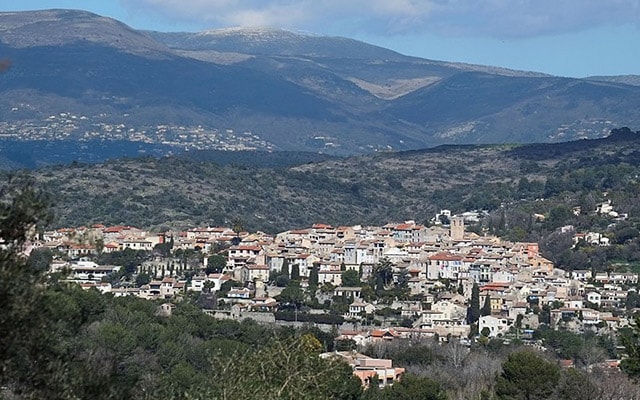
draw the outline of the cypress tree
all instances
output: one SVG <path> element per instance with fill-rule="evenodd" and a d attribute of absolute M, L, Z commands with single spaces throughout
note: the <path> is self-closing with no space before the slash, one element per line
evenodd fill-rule
<path fill-rule="evenodd" d="M 281 275 L 285 275 L 288 279 L 290 277 L 289 264 L 287 259 L 285 258 L 282 264 L 281 271 Z"/>
<path fill-rule="evenodd" d="M 298 264 L 293 264 L 291 270 L 291 280 L 295 280 L 299 281 L 300 279 L 300 269 Z"/>
<path fill-rule="evenodd" d="M 468 323 L 471 324 L 477 322 L 480 316 L 480 297 L 478 284 L 474 282 L 472 289 L 470 303 L 468 311 Z"/>
<path fill-rule="evenodd" d="M 317 287 L 319 282 L 319 277 L 318 270 L 319 272 L 319 267 L 318 263 L 314 263 L 311 272 L 310 270 L 309 281 L 309 286 L 312 287 Z"/>
<path fill-rule="evenodd" d="M 486 316 L 491 314 L 491 301 L 490 296 L 488 293 L 485 297 L 485 300 L 483 306 L 481 310 L 481 316 Z"/>

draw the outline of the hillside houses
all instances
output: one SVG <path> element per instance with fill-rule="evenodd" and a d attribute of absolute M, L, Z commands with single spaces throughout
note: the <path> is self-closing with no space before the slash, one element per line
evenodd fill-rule
<path fill-rule="evenodd" d="M 491 336 L 507 335 L 516 328 L 516 321 L 521 320 L 521 329 L 535 329 L 540 322 L 575 330 L 591 328 L 616 330 L 629 324 L 624 315 L 628 288 L 638 283 L 638 274 L 616 272 L 595 274 L 586 270 L 577 270 L 566 273 L 541 256 L 537 243 L 512 243 L 489 236 L 468 235 L 464 230 L 464 219 L 450 216 L 457 224 L 449 228 L 442 226 L 426 227 L 411 221 L 381 226 L 332 226 L 324 224 L 283 232 L 273 236 L 262 233 L 236 232 L 228 228 L 196 228 L 181 232 L 154 233 L 128 226 L 79 228 L 46 232 L 41 245 L 63 251 L 70 259 L 91 256 L 100 251 L 152 250 L 161 245 L 173 245 L 173 253 L 196 254 L 195 263 L 187 263 L 183 258 L 156 256 L 144 262 L 137 270 L 150 276 L 150 282 L 137 288 L 99 286 L 114 271 L 113 267 L 93 265 L 78 260 L 72 265 L 70 278 L 105 292 L 149 298 L 171 298 L 189 292 L 220 291 L 224 283 L 233 280 L 238 286 L 226 294 L 229 303 L 239 302 L 245 307 L 273 310 L 277 308 L 277 302 L 265 308 L 257 305 L 255 297 L 274 298 L 282 289 L 267 285 L 271 277 L 282 273 L 285 266 L 289 277 L 295 269 L 301 288 L 306 289 L 312 276 L 317 276 L 317 285 L 326 292 L 318 295 L 321 303 L 339 298 L 346 302 L 343 315 L 346 320 L 363 325 L 372 323 L 402 325 L 414 335 L 447 337 L 468 335 L 473 330 L 466 319 L 473 285 L 479 285 L 481 303 L 488 302 L 489 313 L 480 319 L 478 328 Z M 381 263 L 390 268 L 384 280 L 386 287 L 405 284 L 406 294 L 390 303 L 377 300 L 363 287 L 377 280 Z M 215 273 L 205 273 L 207 257 L 222 251 L 227 256 L 223 270 Z M 348 271 L 357 271 L 361 286 L 343 287 L 343 276 Z M 85 249 L 85 252 L 71 252 L 72 248 Z"/>

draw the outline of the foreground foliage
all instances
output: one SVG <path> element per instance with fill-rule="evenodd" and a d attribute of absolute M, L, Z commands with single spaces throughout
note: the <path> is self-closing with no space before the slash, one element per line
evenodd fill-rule
<path fill-rule="evenodd" d="M 110 298 L 93 291 L 85 291 L 74 285 L 55 284 L 42 293 L 43 309 L 33 310 L 30 314 L 48 322 L 46 329 L 39 328 L 26 333 L 19 328 L 24 341 L 11 343 L 15 352 L 3 354 L 4 367 L 3 382 L 13 393 L 25 398 L 53 398 L 133 399 L 154 398 L 173 399 L 202 398 L 227 399 L 231 398 L 300 399 L 358 399 L 361 392 L 360 381 L 353 376 L 349 365 L 317 357 L 323 346 L 315 336 L 292 330 L 263 327 L 249 321 L 241 323 L 211 319 L 189 303 L 179 304 L 170 318 L 156 315 L 157 303 L 131 298 Z"/>
<path fill-rule="evenodd" d="M 362 391 L 360 381 L 354 377 L 349 365 L 317 356 L 324 349 L 313 329 L 304 331 L 258 325 L 251 321 L 239 322 L 212 319 L 186 300 L 177 304 L 171 318 L 158 315 L 158 303 L 129 297 L 117 298 L 102 295 L 94 290 L 85 291 L 75 284 L 61 282 L 54 276 L 47 276 L 43 269 L 35 269 L 21 253 L 27 238 L 37 223 L 44 221 L 46 207 L 40 195 L 29 187 L 14 193 L 2 193 L 5 201 L 0 204 L 0 235 L 5 245 L 0 248 L 0 342 L 0 396 L 13 398 L 54 399 L 143 399 L 152 398 L 175 399 L 200 398 L 227 399 L 231 398 L 298 399 L 358 399 Z"/>

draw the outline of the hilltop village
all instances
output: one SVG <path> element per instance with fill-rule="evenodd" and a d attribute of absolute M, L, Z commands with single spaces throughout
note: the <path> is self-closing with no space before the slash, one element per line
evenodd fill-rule
<path fill-rule="evenodd" d="M 474 334 L 488 337 L 528 337 L 543 322 L 553 329 L 560 328 L 578 332 L 588 329 L 610 333 L 629 325 L 625 307 L 629 287 L 638 283 L 638 273 L 596 273 L 586 270 L 563 271 L 541 256 L 537 243 L 506 242 L 496 237 L 465 232 L 465 217 L 446 215 L 451 224 L 427 227 L 411 221 L 381 226 L 331 226 L 318 223 L 309 228 L 282 232 L 274 236 L 259 232 L 251 233 L 223 227 L 194 228 L 181 232 L 153 233 L 129 226 L 95 226 L 44 232 L 40 239 L 31 243 L 31 249 L 50 249 L 56 256 L 51 263 L 51 272 L 65 271 L 66 276 L 87 289 L 92 288 L 114 295 L 166 300 L 168 305 L 190 292 L 209 294 L 202 309 L 216 317 L 276 322 L 276 318 L 296 322 L 316 322 L 341 327 L 340 334 L 362 345 L 379 337 L 418 337 L 461 338 L 463 342 Z M 141 250 L 150 254 L 137 265 L 105 265 L 97 262 L 111 254 L 133 254 Z M 469 314 L 474 295 L 482 315 Z M 575 233 L 575 241 L 583 240 L 589 233 Z"/>

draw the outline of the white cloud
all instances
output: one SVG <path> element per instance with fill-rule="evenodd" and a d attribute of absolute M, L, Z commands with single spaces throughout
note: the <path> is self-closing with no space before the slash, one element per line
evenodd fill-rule
<path fill-rule="evenodd" d="M 307 30 L 318 33 L 326 33 L 336 29 L 383 35 L 430 32 L 444 35 L 457 36 L 526 37 L 578 31 L 605 25 L 636 24 L 640 23 L 640 0 L 323 0 L 119 0 L 127 9 L 136 13 L 150 13 L 170 19 L 194 23 L 204 27 L 251 26 L 268 26 Z"/>

